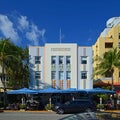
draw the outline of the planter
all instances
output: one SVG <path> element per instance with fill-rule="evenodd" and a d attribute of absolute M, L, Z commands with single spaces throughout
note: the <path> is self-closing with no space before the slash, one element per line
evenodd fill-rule
<path fill-rule="evenodd" d="M 19 110 L 25 110 L 26 109 L 26 105 L 24 104 L 20 104 L 19 108 L 21 109 Z"/>
<path fill-rule="evenodd" d="M 25 109 L 20 109 L 20 111 L 25 111 Z"/>

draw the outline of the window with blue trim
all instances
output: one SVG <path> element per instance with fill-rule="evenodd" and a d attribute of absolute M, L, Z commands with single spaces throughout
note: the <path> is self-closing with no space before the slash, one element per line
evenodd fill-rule
<path fill-rule="evenodd" d="M 87 79 L 87 71 L 82 71 L 81 74 L 81 79 Z"/>
<path fill-rule="evenodd" d="M 81 64 L 87 64 L 87 57 L 86 56 L 82 56 L 81 59 Z"/>

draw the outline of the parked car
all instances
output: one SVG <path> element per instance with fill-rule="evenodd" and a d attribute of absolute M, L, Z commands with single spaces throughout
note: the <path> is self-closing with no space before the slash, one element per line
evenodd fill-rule
<path fill-rule="evenodd" d="M 95 103 L 88 99 L 79 99 L 77 100 L 72 100 L 65 103 L 57 107 L 56 112 L 56 113 L 60 114 L 67 113 L 73 113 L 86 112 L 95 111 L 96 109 L 96 105 L 94 104 Z"/>
<path fill-rule="evenodd" d="M 58 102 L 54 104 L 52 108 L 53 111 L 57 111 L 57 109 L 63 104 L 59 102 Z"/>

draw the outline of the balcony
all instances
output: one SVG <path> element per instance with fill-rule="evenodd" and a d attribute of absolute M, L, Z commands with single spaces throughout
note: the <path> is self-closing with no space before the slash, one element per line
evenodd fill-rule
<path fill-rule="evenodd" d="M 66 66 L 66 70 L 69 71 L 71 71 L 71 64 L 67 64 Z"/>
<path fill-rule="evenodd" d="M 59 71 L 63 71 L 63 64 L 59 64 Z"/>
<path fill-rule="evenodd" d="M 56 66 L 57 65 L 53 64 L 51 66 L 51 71 L 56 71 Z"/>

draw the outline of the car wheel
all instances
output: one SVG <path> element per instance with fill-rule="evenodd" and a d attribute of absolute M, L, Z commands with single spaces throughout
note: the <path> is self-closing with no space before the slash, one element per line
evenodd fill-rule
<path fill-rule="evenodd" d="M 92 112 L 91 108 L 88 108 L 84 111 L 88 112 Z"/>
<path fill-rule="evenodd" d="M 58 114 L 63 114 L 64 112 L 65 111 L 61 108 L 60 107 L 57 111 Z"/>

